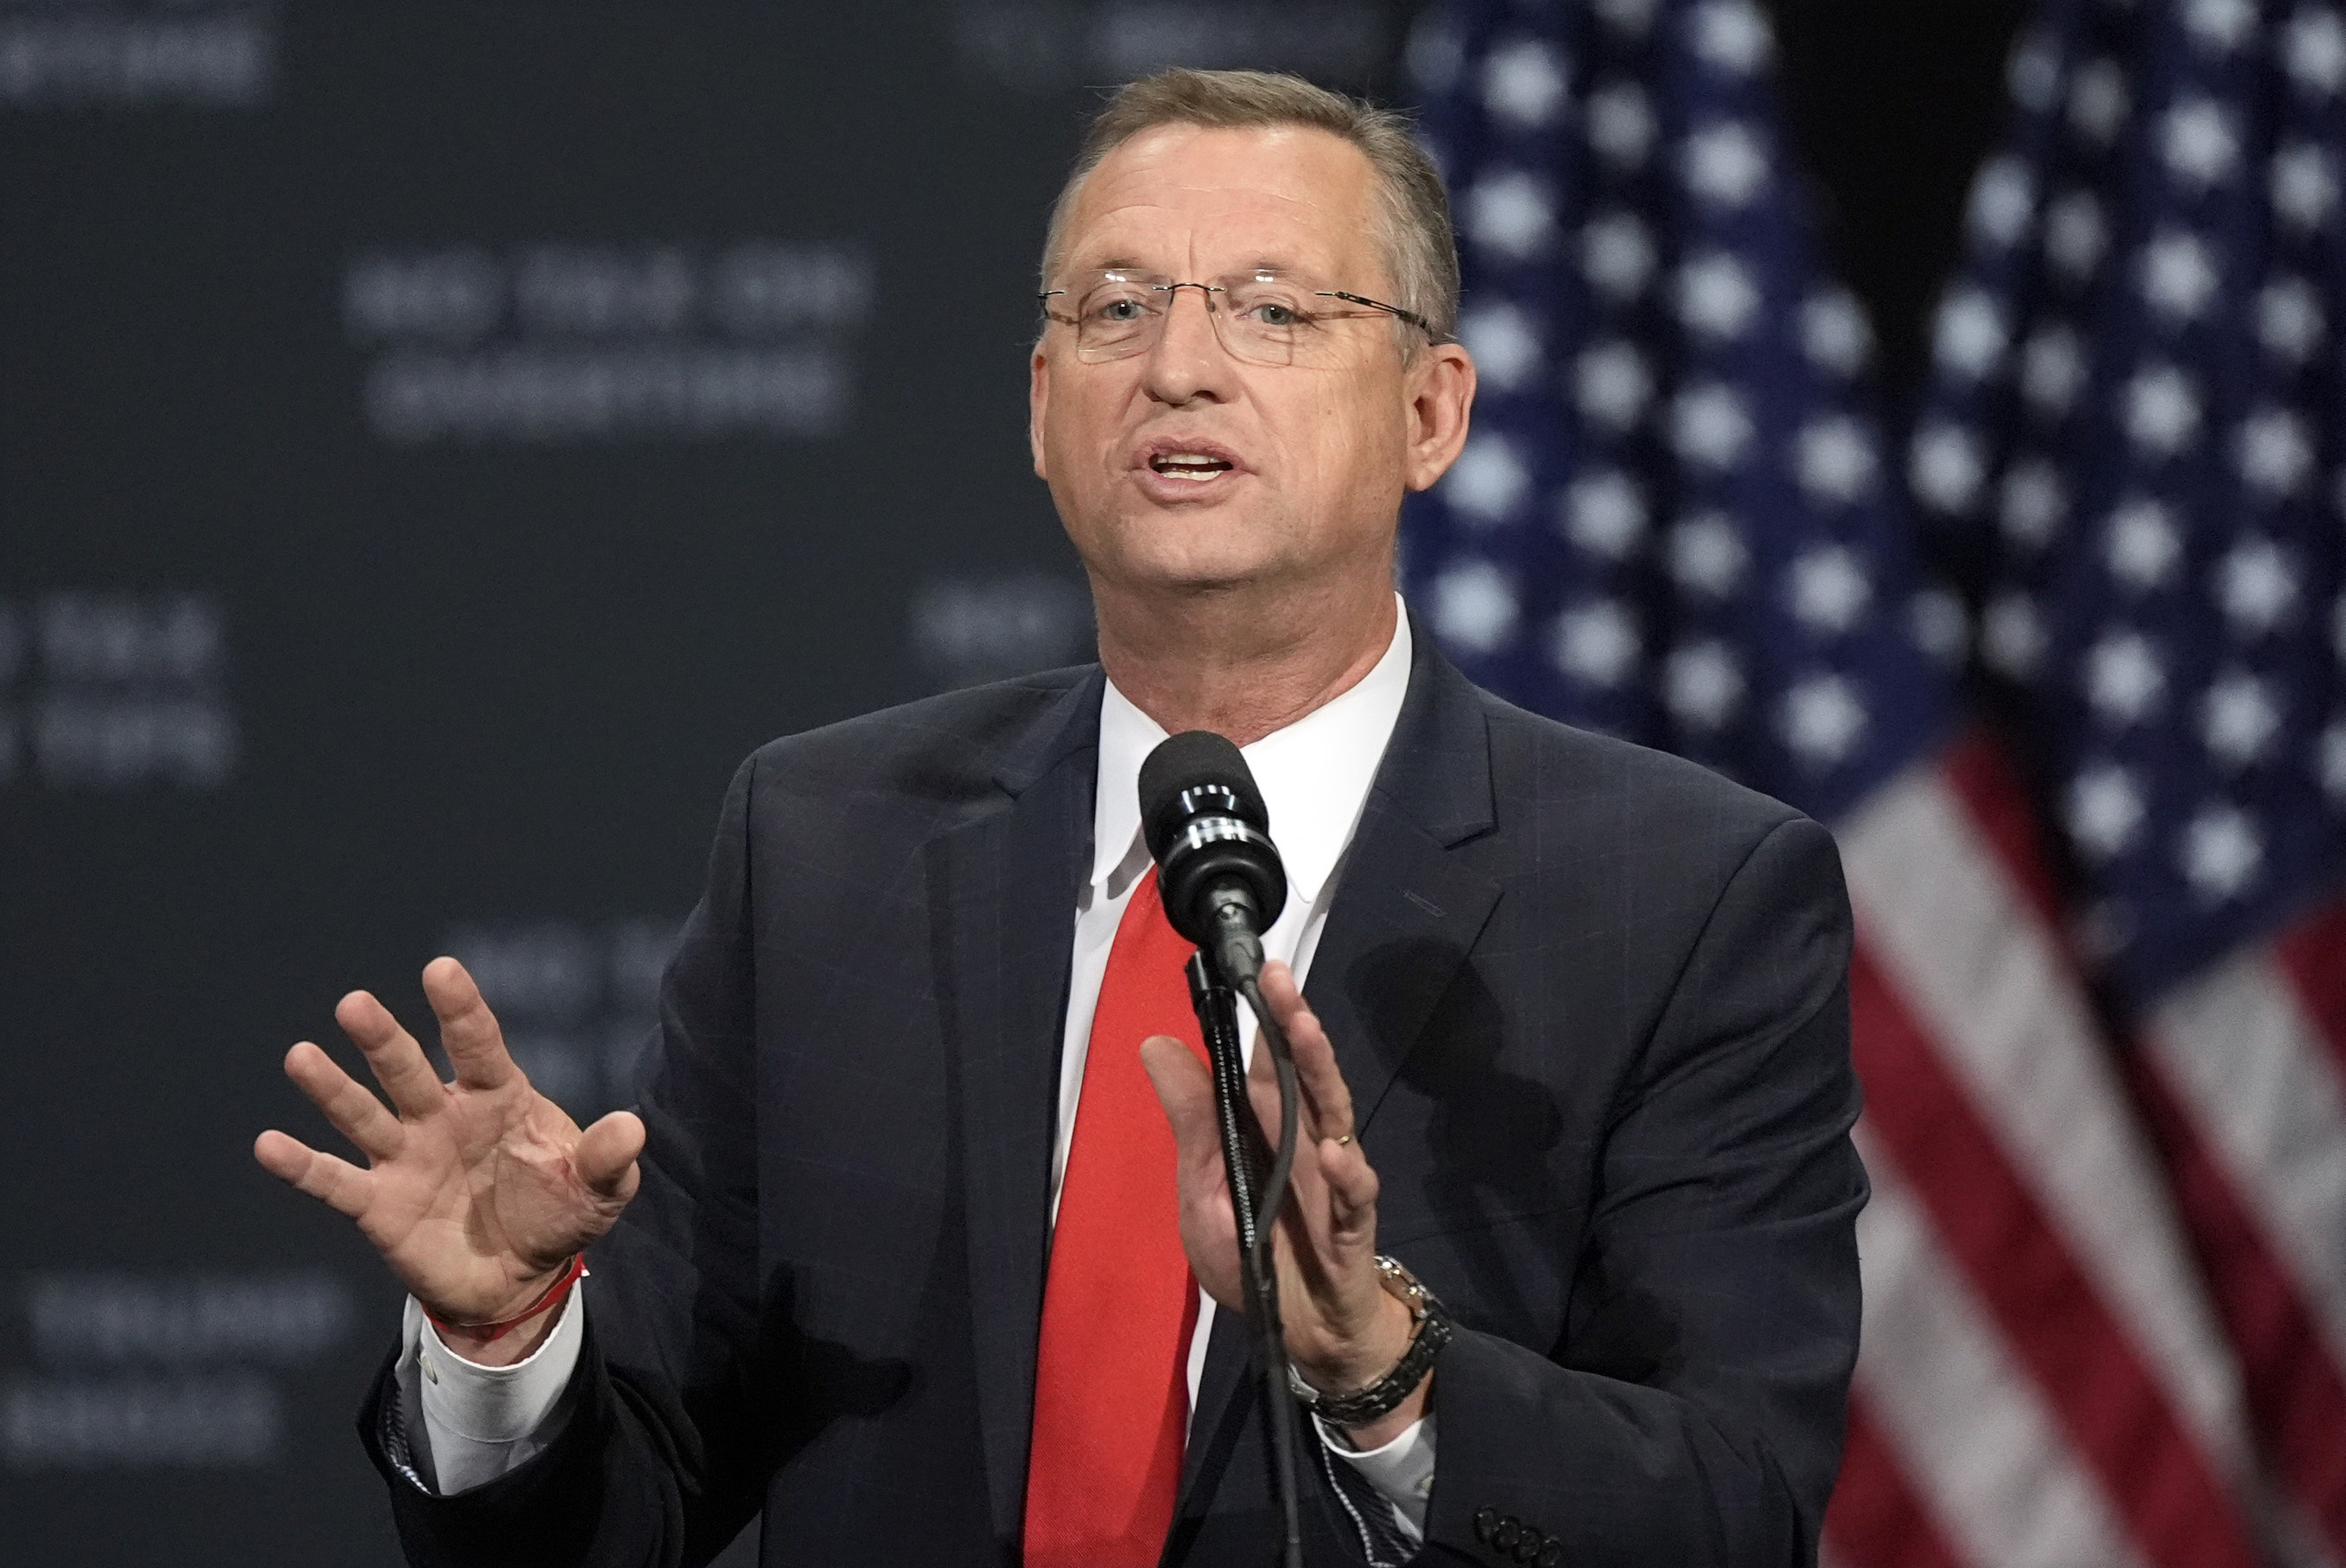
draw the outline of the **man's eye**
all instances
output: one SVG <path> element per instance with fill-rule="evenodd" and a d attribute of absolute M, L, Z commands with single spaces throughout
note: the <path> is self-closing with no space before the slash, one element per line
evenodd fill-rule
<path fill-rule="evenodd" d="M 1096 305 L 1093 311 L 1095 319 L 1109 323 L 1128 324 L 1141 319 L 1146 312 L 1142 302 L 1134 298 L 1118 298 L 1103 301 Z"/>
<path fill-rule="evenodd" d="M 1308 324 L 1310 318 L 1295 304 L 1276 300 L 1259 300 L 1251 306 L 1251 313 L 1258 323 L 1263 327 L 1283 331 L 1295 329 Z"/>

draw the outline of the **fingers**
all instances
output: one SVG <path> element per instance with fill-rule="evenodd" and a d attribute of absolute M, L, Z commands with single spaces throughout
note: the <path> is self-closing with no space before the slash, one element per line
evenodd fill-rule
<path fill-rule="evenodd" d="M 360 990 L 344 997 L 336 1008 L 336 1021 L 366 1057 L 372 1071 L 403 1116 L 425 1116 L 440 1107 L 443 1086 L 420 1045 L 372 994 Z"/>
<path fill-rule="evenodd" d="M 304 1040 L 291 1049 L 284 1063 L 287 1074 L 324 1114 L 332 1125 L 372 1160 L 389 1159 L 397 1154 L 405 1135 L 402 1125 L 372 1093 L 357 1083 L 318 1045 Z"/>
<path fill-rule="evenodd" d="M 329 1205 L 345 1217 L 357 1220 L 366 1210 L 372 1191 L 370 1175 L 334 1156 L 314 1151 L 285 1134 L 272 1129 L 259 1135 L 253 1147 L 257 1161 L 272 1175 L 306 1194 Z"/>
<path fill-rule="evenodd" d="M 1327 1192 L 1331 1237 L 1340 1246 L 1363 1237 L 1373 1239 L 1379 1181 L 1358 1143 L 1339 1144 L 1332 1139 L 1321 1141 L 1315 1147 L 1316 1165 Z"/>
<path fill-rule="evenodd" d="M 636 1163 L 647 1140 L 644 1124 L 634 1113 L 622 1110 L 608 1114 L 586 1129 L 573 1153 L 574 1168 L 581 1183 L 597 1196 L 622 1206 L 632 1197 L 640 1179 Z"/>
<path fill-rule="evenodd" d="M 423 972 L 423 989 L 440 1024 L 442 1039 L 460 1083 L 475 1089 L 495 1090 L 515 1077 L 516 1070 L 505 1049 L 497 1022 L 465 968 L 452 956 L 434 959 Z"/>
<path fill-rule="evenodd" d="M 1220 1155 L 1211 1074 L 1188 1044 L 1171 1036 L 1157 1035 L 1145 1040 L 1140 1046 L 1141 1060 L 1175 1135 L 1178 1167 L 1185 1173 L 1202 1170 Z"/>
<path fill-rule="evenodd" d="M 1298 1072 L 1299 1084 L 1307 1115 L 1305 1129 L 1322 1139 L 1345 1138 L 1356 1131 L 1350 1092 L 1337 1063 L 1332 1044 L 1317 1018 L 1305 1003 L 1286 963 L 1275 961 L 1265 965 L 1261 983 L 1263 995 L 1288 1040 Z"/>

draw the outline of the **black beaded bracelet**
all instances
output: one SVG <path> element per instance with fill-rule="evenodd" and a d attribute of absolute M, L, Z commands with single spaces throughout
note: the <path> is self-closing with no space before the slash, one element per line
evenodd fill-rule
<path fill-rule="evenodd" d="M 1321 1420 L 1341 1430 L 1370 1425 L 1402 1406 L 1429 1373 L 1438 1354 L 1452 1338 L 1452 1321 L 1438 1298 L 1397 1259 L 1381 1254 L 1376 1259 L 1382 1287 L 1411 1308 L 1415 1321 L 1411 1343 L 1396 1365 L 1382 1378 L 1362 1389 L 1340 1395 L 1327 1394 L 1314 1388 L 1289 1367 L 1290 1386 L 1297 1400 Z"/>

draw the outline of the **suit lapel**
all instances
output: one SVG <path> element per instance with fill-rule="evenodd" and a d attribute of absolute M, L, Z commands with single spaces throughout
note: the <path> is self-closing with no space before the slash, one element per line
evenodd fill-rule
<path fill-rule="evenodd" d="M 1090 834 L 1100 679 L 1096 674 L 1046 710 L 1025 744 L 1005 747 L 995 778 L 1003 794 L 932 841 L 929 850 L 944 1024 L 957 1064 L 969 1273 L 981 1433 L 996 1538 L 1015 1540 L 1022 1513 L 1047 1236 L 1048 1191 L 1073 917 Z"/>
<path fill-rule="evenodd" d="M 1494 820 L 1490 745 L 1482 695 L 1418 632 L 1409 690 L 1341 868 L 1334 901 L 1307 976 L 1306 998 L 1329 1032 L 1363 1129 L 1490 916 L 1500 885 L 1450 851 L 1490 830 Z M 1177 1519 L 1205 1511 L 1245 1413 L 1241 1405 L 1255 1384 L 1250 1338 L 1235 1314 L 1218 1313 L 1199 1387 Z M 1318 1441 L 1306 1422 L 1304 1441 Z"/>
<path fill-rule="evenodd" d="M 1334 1044 L 1361 1127 L 1367 1128 L 1387 1088 L 1491 914 L 1499 884 L 1451 850 L 1489 830 L 1495 820 L 1489 735 L 1484 698 L 1421 633 L 1415 637 L 1410 687 L 1340 872 L 1336 896 L 1307 978 L 1306 996 Z"/>

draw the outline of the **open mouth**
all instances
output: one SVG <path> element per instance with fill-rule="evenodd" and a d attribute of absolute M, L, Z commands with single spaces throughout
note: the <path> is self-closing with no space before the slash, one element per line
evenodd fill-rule
<path fill-rule="evenodd" d="M 1148 465 L 1156 473 L 1196 481 L 1209 481 L 1234 467 L 1230 462 L 1202 453 L 1176 452 L 1154 455 L 1148 461 Z"/>

